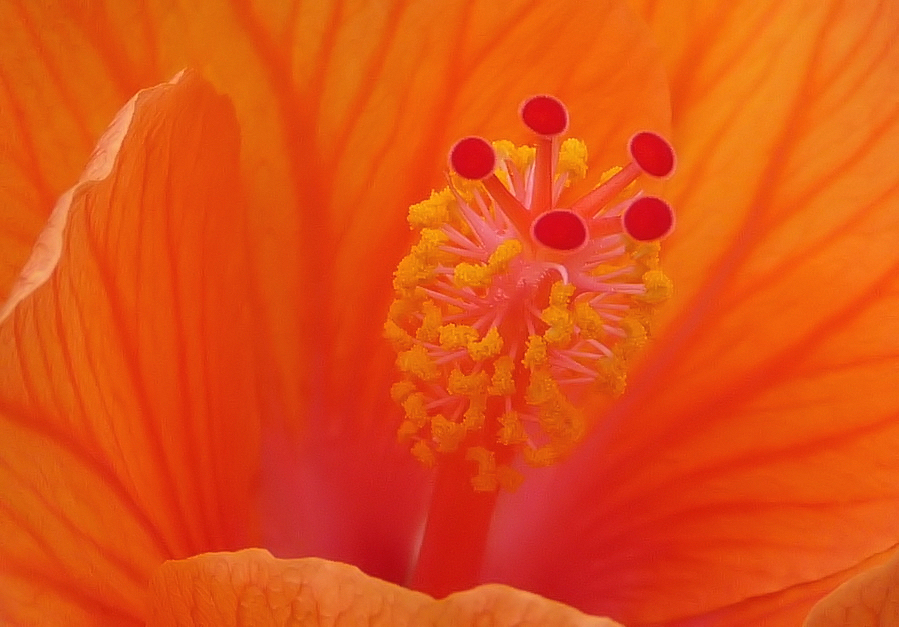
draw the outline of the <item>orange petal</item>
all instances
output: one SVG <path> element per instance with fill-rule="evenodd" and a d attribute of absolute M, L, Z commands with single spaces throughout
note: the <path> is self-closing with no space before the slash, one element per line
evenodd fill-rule
<path fill-rule="evenodd" d="M 24 1 L 12 1 L 0 5 L 0 26 L 5 34 L 0 41 L 0 58 L 4 62 L 0 79 L 0 196 L 0 300 L 5 299 L 9 288 L 28 257 L 35 239 L 42 229 L 58 194 L 76 179 L 95 142 L 116 110 L 139 89 L 174 73 L 176 67 L 162 75 L 155 69 L 145 27 L 116 30 L 103 27 L 109 18 L 94 5 L 40 5 Z"/>
<path fill-rule="evenodd" d="M 625 397 L 608 409 L 591 441 L 553 479 L 512 501 L 496 534 L 497 544 L 489 575 L 625 622 L 679 624 L 711 615 L 721 624 L 740 624 L 734 617 L 756 615 L 747 624 L 796 624 L 819 595 L 863 560 L 896 545 L 899 514 L 899 397 L 896 392 L 899 351 L 899 265 L 895 240 L 899 227 L 899 109 L 885 94 L 895 92 L 899 52 L 895 3 L 870 4 L 779 2 L 710 3 L 707 8 L 673 1 L 652 3 L 650 15 L 672 75 L 675 141 L 681 166 L 671 194 L 678 211 L 678 230 L 666 246 L 665 267 L 677 286 L 675 299 Z M 532 502 L 553 499 L 552 511 L 535 521 Z"/>
<path fill-rule="evenodd" d="M 242 244 L 246 238 L 244 207 L 238 180 L 238 129 L 231 105 L 192 73 L 141 93 L 123 109 L 100 143 L 79 184 L 63 197 L 43 241 L 61 238 L 57 267 L 48 282 L 20 301 L 0 327 L 0 470 L 0 587 L 3 591 L 3 623 L 91 625 L 100 619 L 122 625 L 142 623 L 146 582 L 151 570 L 165 559 L 254 542 L 252 512 L 259 423 L 253 365 L 256 330 Z M 46 271 L 54 258 L 41 254 L 30 270 Z"/>
<path fill-rule="evenodd" d="M 841 627 L 845 626 L 892 627 L 899 624 L 899 553 L 888 562 L 866 571 L 852 578 L 816 604 L 803 625 L 805 627 Z"/>
<path fill-rule="evenodd" d="M 494 626 L 535 625 L 614 627 L 619 624 L 607 619 L 588 616 L 575 609 L 535 595 L 501 585 L 482 586 L 439 600 L 366 575 L 356 567 L 315 558 L 278 560 L 262 549 L 250 549 L 234 553 L 205 554 L 180 561 L 168 561 L 153 576 L 150 586 L 152 612 L 148 627 L 198 627 L 212 625 L 219 627 L 270 627 L 302 624 L 310 626 L 409 625 L 421 626 L 490 624 Z"/>
<path fill-rule="evenodd" d="M 264 2 L 205 0 L 174 6 L 169 2 L 147 2 L 137 11 L 75 2 L 63 15 L 50 5 L 14 2 L 0 16 L 0 24 L 29 26 L 27 35 L 9 40 L 9 58 L 24 59 L 16 71 L 36 74 L 47 90 L 77 94 L 71 109 L 77 114 L 93 110 L 79 99 L 88 87 L 96 87 L 98 110 L 107 110 L 108 94 L 190 64 L 201 68 L 218 88 L 233 98 L 243 132 L 241 170 L 248 189 L 248 229 L 255 289 L 260 295 L 259 327 L 275 348 L 275 363 L 260 373 L 266 382 L 265 414 L 287 424 L 268 424 L 265 459 L 302 460 L 303 467 L 272 464 L 264 491 L 270 503 L 268 538 L 279 550 L 313 552 L 359 561 L 373 572 L 382 556 L 360 557 L 359 550 L 407 544 L 415 529 L 413 494 L 421 494 L 425 475 L 395 442 L 395 416 L 384 414 L 393 362 L 379 332 L 390 295 L 390 275 L 409 236 L 404 215 L 408 206 L 443 184 L 446 151 L 458 136 L 475 132 L 500 137 L 523 133 L 514 113 L 520 100 L 536 92 L 554 92 L 571 106 L 572 130 L 590 143 L 594 165 L 624 158 L 624 140 L 639 126 L 666 131 L 668 108 L 665 80 L 644 27 L 620 1 L 538 3 L 514 0 L 499 6 L 462 0 L 414 0 L 390 3 L 301 3 L 291 8 Z M 47 107 L 27 91 L 28 80 L 12 82 L 10 90 L 31 116 L 19 125 L 26 130 Z M 385 521 L 372 537 L 341 537 L 343 521 L 360 517 Z M 304 511 L 300 504 L 319 494 L 342 494 L 326 512 Z M 52 194 L 63 187 L 55 178 L 37 212 L 48 211 Z M 298 451 L 294 442 L 299 432 L 306 448 Z M 311 546 L 309 537 L 327 537 L 327 541 Z M 407 494 L 393 489 L 403 481 Z M 306 533 L 315 524 L 323 533 Z"/>

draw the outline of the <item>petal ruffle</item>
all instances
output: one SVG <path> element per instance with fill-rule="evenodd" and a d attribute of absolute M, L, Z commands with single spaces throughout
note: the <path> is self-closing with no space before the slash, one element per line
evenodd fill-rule
<path fill-rule="evenodd" d="M 899 397 L 895 394 L 899 353 L 899 259 L 895 250 L 899 221 L 899 109 L 884 94 L 894 92 L 899 69 L 895 2 L 853 4 L 785 2 L 688 3 L 648 2 L 647 12 L 667 60 L 672 82 L 674 136 L 681 164 L 670 194 L 678 209 L 678 230 L 666 246 L 665 266 L 675 282 L 676 297 L 625 397 L 608 409 L 591 441 L 554 478 L 513 500 L 500 527 L 490 575 L 627 623 L 687 624 L 712 615 L 722 624 L 796 624 L 819 595 L 860 562 L 896 545 L 899 514 L 899 419 Z M 543 490 L 559 504 L 523 533 L 519 522 Z"/>
<path fill-rule="evenodd" d="M 362 625 L 381 625 L 389 627 L 488 624 L 494 626 L 554 625 L 560 627 L 620 627 L 615 621 L 586 615 L 573 608 L 529 593 L 498 585 L 488 585 L 452 595 L 441 600 L 365 575 L 356 567 L 315 558 L 277 560 L 264 550 L 251 549 L 235 553 L 207 554 L 164 564 L 151 579 L 150 593 L 152 609 L 148 627 L 276 627 L 290 625 L 328 625 L 354 627 Z"/>
<path fill-rule="evenodd" d="M 56 229 L 62 240 L 58 264 L 49 281 L 20 302 L 0 328 L 0 495 L 0 587 L 3 591 L 2 622 L 13 624 L 142 624 L 147 577 L 164 559 L 255 543 L 253 512 L 258 456 L 258 408 L 254 374 L 255 309 L 243 251 L 246 239 L 245 214 L 238 177 L 239 134 L 231 104 L 190 72 L 135 96 L 104 136 L 80 184 L 64 197 L 48 230 Z"/>

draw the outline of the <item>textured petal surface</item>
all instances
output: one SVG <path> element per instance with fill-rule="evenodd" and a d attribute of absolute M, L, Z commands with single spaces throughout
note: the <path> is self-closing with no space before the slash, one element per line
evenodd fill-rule
<path fill-rule="evenodd" d="M 804 624 L 804 627 L 841 627 L 845 626 L 886 627 L 894 627 L 899 624 L 899 557 L 894 557 L 888 563 L 866 571 L 849 580 L 815 605 Z"/>
<path fill-rule="evenodd" d="M 896 245 L 899 222 L 899 111 L 891 94 L 899 82 L 898 3 L 712 2 L 647 2 L 644 8 L 660 43 L 671 75 L 674 135 L 680 166 L 669 195 L 678 209 L 678 230 L 668 243 L 665 264 L 676 285 L 676 297 L 625 397 L 604 410 L 603 425 L 574 460 L 509 502 L 498 530 L 490 575 L 629 624 L 798 624 L 815 600 L 870 558 L 874 563 L 899 540 L 899 419 L 899 256 Z M 551 502 L 544 515 L 533 503 Z"/>
<path fill-rule="evenodd" d="M 294 625 L 364 626 L 417 627 L 463 625 L 481 625 L 485 627 L 519 627 L 545 625 L 564 627 L 614 627 L 619 624 L 607 619 L 588 616 L 572 608 L 529 593 L 498 585 L 483 586 L 439 600 L 366 575 L 353 566 L 315 558 L 276 560 L 265 550 L 250 549 L 236 553 L 207 554 L 164 564 L 151 579 L 150 593 L 153 610 L 147 627 L 283 627 Z"/>
<path fill-rule="evenodd" d="M 254 328 L 250 290 L 244 270 L 245 215 L 238 178 L 238 131 L 232 105 L 193 74 L 182 74 L 169 83 L 140 93 L 121 113 L 101 141 L 80 183 L 64 197 L 47 232 L 57 232 L 66 218 L 55 274 L 20 304 L 0 326 L 0 493 L 0 590 L 0 622 L 7 624 L 58 624 L 63 618 L 68 625 L 142 624 L 147 576 L 163 560 L 214 548 L 227 549 L 253 542 L 252 495 L 258 455 L 258 406 L 252 369 Z M 31 268 L 40 269 L 54 257 L 41 254 Z"/>

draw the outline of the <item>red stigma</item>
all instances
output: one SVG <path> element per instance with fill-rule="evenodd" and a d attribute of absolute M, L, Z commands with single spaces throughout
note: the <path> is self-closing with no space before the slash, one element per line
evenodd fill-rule
<path fill-rule="evenodd" d="M 557 99 L 550 96 L 541 95 L 532 97 L 524 102 L 521 108 L 521 118 L 527 127 L 539 135 L 546 136 L 560 135 L 566 131 L 568 124 L 568 113 L 564 104 Z"/>
<path fill-rule="evenodd" d="M 558 250 L 569 251 L 578 248 L 584 244 L 588 236 L 587 228 L 582 218 L 567 210 L 554 210 L 543 214 L 534 223 L 532 229 L 533 237 L 543 245 Z"/>
<path fill-rule="evenodd" d="M 657 134 L 649 131 L 644 131 L 636 134 L 630 141 L 629 150 L 632 158 L 643 171 L 652 176 L 660 178 L 667 177 L 673 172 L 675 163 L 674 151 L 667 141 Z"/>
<path fill-rule="evenodd" d="M 670 233 L 674 224 L 674 217 L 672 209 L 666 202 L 659 198 L 651 196 L 646 196 L 637 199 L 626 209 L 622 220 L 625 231 L 634 239 L 640 241 L 649 241 L 659 239 Z"/>
<path fill-rule="evenodd" d="M 496 164 L 496 155 L 491 145 L 484 139 L 475 136 L 471 136 L 459 140 L 451 149 L 449 159 L 450 165 L 455 172 L 464 178 L 471 180 L 481 180 L 492 174 Z"/>

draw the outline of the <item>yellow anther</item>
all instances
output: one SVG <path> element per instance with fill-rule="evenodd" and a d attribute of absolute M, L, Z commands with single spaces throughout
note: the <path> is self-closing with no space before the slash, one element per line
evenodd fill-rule
<path fill-rule="evenodd" d="M 425 405 L 425 398 L 422 393 L 417 392 L 408 396 L 402 404 L 407 419 L 416 425 L 417 429 L 422 427 L 428 422 L 428 417 Z"/>
<path fill-rule="evenodd" d="M 620 166 L 614 166 L 609 168 L 602 173 L 596 186 L 597 187 L 605 183 L 611 179 L 615 175 L 624 169 Z"/>
<path fill-rule="evenodd" d="M 419 340 L 432 343 L 437 341 L 442 323 L 442 317 L 441 310 L 431 301 L 424 301 L 421 306 L 421 310 L 423 317 L 421 325 L 417 331 L 416 336 Z"/>
<path fill-rule="evenodd" d="M 524 479 L 524 476 L 516 470 L 506 465 L 497 466 L 496 473 L 499 484 L 501 488 L 511 493 L 516 491 L 520 486 Z"/>
<path fill-rule="evenodd" d="M 486 396 L 489 379 L 487 373 L 483 371 L 467 375 L 463 374 L 459 369 L 454 369 L 450 374 L 447 380 L 447 391 L 451 394 L 459 396 Z"/>
<path fill-rule="evenodd" d="M 604 171 L 600 177 L 599 181 L 595 187 L 598 187 L 605 183 L 618 173 L 623 169 L 621 166 L 615 166 Z M 635 190 L 636 182 L 634 181 L 627 185 L 619 196 L 630 196 Z"/>
<path fill-rule="evenodd" d="M 581 140 L 574 138 L 568 138 L 561 143 L 558 165 L 558 173 L 568 173 L 569 179 L 566 183 L 566 187 L 572 180 L 576 181 L 585 178 L 587 171 L 587 162 L 588 154 L 586 144 Z"/>
<path fill-rule="evenodd" d="M 495 492 L 499 484 L 498 478 L 495 472 L 491 473 L 482 473 L 480 472 L 470 478 L 473 489 L 477 492 Z"/>
<path fill-rule="evenodd" d="M 550 305 L 559 306 L 559 307 L 568 305 L 571 298 L 575 291 L 575 286 L 561 281 L 557 281 L 552 285 L 550 293 Z"/>
<path fill-rule="evenodd" d="M 559 397 L 560 393 L 558 389 L 558 385 L 549 372 L 545 370 L 538 370 L 531 373 L 529 386 L 526 391 L 526 400 L 529 404 L 536 405 L 541 405 L 555 401 Z"/>
<path fill-rule="evenodd" d="M 404 380 L 395 383 L 391 386 L 390 395 L 393 401 L 397 403 L 402 403 L 411 394 L 416 391 L 417 387 L 412 381 Z"/>
<path fill-rule="evenodd" d="M 626 387 L 626 363 L 618 355 L 600 360 L 597 364 L 597 386 L 604 390 L 614 397 L 619 397 L 624 391 Z"/>
<path fill-rule="evenodd" d="M 406 256 L 400 261 L 394 274 L 394 278 L 393 285 L 396 290 L 408 290 L 433 278 L 436 264 L 425 263 L 419 256 L 413 252 Z"/>
<path fill-rule="evenodd" d="M 469 398 L 469 407 L 463 415 L 462 425 L 466 431 L 478 431 L 483 428 L 486 418 L 486 396 L 476 395 Z"/>
<path fill-rule="evenodd" d="M 670 298 L 673 292 L 673 283 L 661 270 L 652 270 L 645 272 L 642 278 L 647 292 L 637 298 L 651 304 L 657 304 L 665 301 Z"/>
<path fill-rule="evenodd" d="M 547 444 L 538 448 L 533 448 L 529 447 L 524 449 L 523 456 L 526 463 L 535 467 L 546 467 L 554 464 L 560 459 L 560 453 L 556 447 L 551 444 Z"/>
<path fill-rule="evenodd" d="M 494 373 L 491 381 L 491 385 L 488 389 L 489 394 L 500 396 L 511 396 L 515 391 L 515 385 L 513 376 L 514 362 L 511 357 L 507 355 L 503 355 L 494 361 Z"/>
<path fill-rule="evenodd" d="M 414 290 L 407 290 L 403 289 L 401 294 L 391 303 L 388 314 L 388 319 L 394 321 L 407 320 L 411 317 L 419 312 L 421 305 L 421 299 L 416 295 Z"/>
<path fill-rule="evenodd" d="M 467 432 L 462 425 L 451 421 L 445 418 L 441 413 L 431 418 L 431 435 L 437 446 L 438 452 L 451 452 L 456 450 Z"/>
<path fill-rule="evenodd" d="M 411 451 L 412 455 L 417 459 L 425 466 L 432 469 L 436 464 L 436 457 L 432 449 L 423 441 L 418 441 L 412 446 Z"/>
<path fill-rule="evenodd" d="M 420 430 L 420 428 L 417 424 L 410 420 L 404 420 L 401 424 L 397 431 L 397 437 L 398 441 L 402 442 L 417 434 Z"/>
<path fill-rule="evenodd" d="M 439 341 L 440 345 L 443 350 L 456 350 L 468 347 L 469 343 L 478 339 L 478 333 L 474 328 L 464 325 L 458 325 L 450 323 L 439 327 Z"/>
<path fill-rule="evenodd" d="M 602 319 L 595 309 L 587 302 L 580 301 L 575 304 L 574 311 L 574 322 L 578 326 L 580 333 L 580 337 L 587 339 L 601 339 L 605 334 L 604 325 Z"/>
<path fill-rule="evenodd" d="M 456 265 L 454 269 L 453 280 L 456 285 L 462 287 L 485 288 L 491 285 L 493 274 L 488 266 L 481 264 L 475 264 L 464 262 Z"/>
<path fill-rule="evenodd" d="M 568 448 L 582 439 L 585 432 L 586 426 L 583 417 L 574 406 L 559 394 L 555 399 L 541 406 L 538 418 L 542 430 L 552 437 L 557 447 Z"/>
<path fill-rule="evenodd" d="M 410 227 L 418 229 L 427 228 L 437 228 L 448 222 L 450 217 L 449 206 L 456 201 L 450 189 L 444 189 L 440 191 L 432 191 L 429 199 L 411 206 L 407 218 Z"/>
<path fill-rule="evenodd" d="M 432 381 L 436 379 L 438 375 L 437 367 L 428 354 L 426 349 L 421 345 L 417 345 L 412 348 L 399 354 L 396 361 L 397 366 L 401 372 L 412 375 L 424 381 Z"/>
<path fill-rule="evenodd" d="M 463 201 L 470 204 L 474 201 L 476 192 L 484 193 L 483 184 L 479 181 L 466 179 L 460 176 L 455 171 L 450 171 L 450 185 Z"/>
<path fill-rule="evenodd" d="M 639 263 L 648 270 L 655 270 L 659 269 L 659 255 L 661 248 L 659 241 L 652 241 L 650 242 L 633 242 L 629 244 L 632 248 L 631 256 L 633 260 Z"/>
<path fill-rule="evenodd" d="M 498 480 L 496 469 L 495 454 L 484 447 L 478 446 L 468 448 L 466 452 L 466 460 L 477 462 L 478 468 L 477 472 L 471 479 L 472 485 L 476 491 L 485 492 L 495 491 L 498 486 Z"/>
<path fill-rule="evenodd" d="M 510 176 L 504 169 L 497 168 L 494 173 L 501 183 L 507 188 L 511 188 L 513 184 Z"/>
<path fill-rule="evenodd" d="M 401 327 L 392 320 L 388 319 L 384 325 L 384 337 L 388 340 L 395 351 L 398 352 L 410 349 L 414 343 L 414 338 Z"/>
<path fill-rule="evenodd" d="M 530 146 L 516 146 L 513 142 L 506 140 L 499 140 L 492 143 L 498 159 L 511 161 L 512 165 L 522 172 L 533 162 L 536 152 L 534 148 Z"/>
<path fill-rule="evenodd" d="M 616 347 L 616 351 L 626 358 L 646 344 L 648 336 L 645 326 L 640 321 L 633 317 L 628 316 L 621 321 L 620 325 L 626 334 L 626 338 Z"/>
<path fill-rule="evenodd" d="M 549 345 L 565 344 L 571 340 L 574 330 L 573 320 L 568 309 L 568 305 L 576 286 L 559 281 L 552 285 L 550 293 L 550 304 L 541 314 L 542 320 L 548 324 L 549 328 L 543 335 Z"/>
<path fill-rule="evenodd" d="M 527 341 L 527 347 L 523 359 L 523 364 L 528 368 L 532 370 L 543 366 L 548 363 L 547 344 L 541 336 L 531 335 Z"/>
<path fill-rule="evenodd" d="M 473 360 L 480 361 L 497 356 L 503 348 L 503 341 L 497 328 L 491 327 L 485 336 L 480 341 L 470 341 L 467 346 L 469 353 Z"/>
<path fill-rule="evenodd" d="M 509 445 L 515 445 L 525 443 L 528 439 L 528 435 L 523 426 L 517 412 L 513 411 L 509 411 L 500 416 L 498 420 L 501 426 L 497 434 L 497 440 L 500 444 Z"/>
<path fill-rule="evenodd" d="M 511 260 L 522 253 L 523 249 L 522 243 L 516 239 L 509 239 L 502 242 L 490 256 L 488 260 L 488 267 L 491 273 L 496 274 L 506 271 Z"/>
<path fill-rule="evenodd" d="M 543 336 L 547 343 L 552 346 L 567 344 L 572 338 L 574 331 L 574 326 L 571 314 L 566 308 L 555 306 L 550 306 L 542 312 L 541 317 L 549 326 Z"/>
<path fill-rule="evenodd" d="M 420 233 L 420 237 L 418 242 L 412 249 L 412 253 L 424 261 L 436 263 L 441 255 L 440 247 L 446 244 L 449 240 L 448 236 L 441 230 L 432 228 L 423 228 Z"/>

